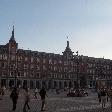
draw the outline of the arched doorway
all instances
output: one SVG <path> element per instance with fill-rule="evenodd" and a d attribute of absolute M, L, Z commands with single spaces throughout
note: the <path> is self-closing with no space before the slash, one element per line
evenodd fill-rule
<path fill-rule="evenodd" d="M 17 80 L 17 87 L 19 87 L 21 85 L 21 81 L 19 80 Z"/>
<path fill-rule="evenodd" d="M 64 87 L 67 87 L 67 83 L 68 82 L 64 81 Z"/>
<path fill-rule="evenodd" d="M 10 88 L 14 87 L 14 80 L 13 79 L 9 81 L 9 86 Z"/>
<path fill-rule="evenodd" d="M 59 85 L 60 90 L 62 87 L 62 82 L 60 80 Z"/>
<path fill-rule="evenodd" d="M 57 88 L 57 83 L 58 82 L 54 81 L 54 88 Z"/>
<path fill-rule="evenodd" d="M 36 81 L 36 88 L 40 89 L 41 87 L 40 86 L 40 82 L 38 81 Z"/>
<path fill-rule="evenodd" d="M 24 89 L 27 88 L 27 80 L 24 80 L 23 83 L 23 87 Z"/>
<path fill-rule="evenodd" d="M 30 84 L 30 88 L 33 89 L 34 89 L 34 83 L 31 79 Z"/>
<path fill-rule="evenodd" d="M 6 88 L 6 79 L 1 79 L 1 87 L 5 86 Z"/>
<path fill-rule="evenodd" d="M 52 87 L 52 83 L 50 79 L 48 82 L 48 89 L 51 89 Z"/>
<path fill-rule="evenodd" d="M 69 88 L 73 87 L 72 86 L 72 84 L 70 80 L 69 82 Z"/>

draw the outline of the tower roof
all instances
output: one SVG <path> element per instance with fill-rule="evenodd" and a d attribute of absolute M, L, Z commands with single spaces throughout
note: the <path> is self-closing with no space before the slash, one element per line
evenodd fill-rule
<path fill-rule="evenodd" d="M 63 55 L 68 55 L 66 56 L 73 55 L 74 52 L 72 52 L 69 46 L 69 42 L 67 39 L 67 44 L 66 48 L 64 52 L 63 53 L 62 51 Z M 68 37 L 66 38 L 68 39 Z"/>
<path fill-rule="evenodd" d="M 14 25 L 13 27 L 12 34 L 10 39 L 9 42 L 17 42 L 15 41 L 14 32 Z"/>
<path fill-rule="evenodd" d="M 65 50 L 65 52 L 72 52 L 69 46 L 69 41 L 67 41 L 67 46 Z"/>

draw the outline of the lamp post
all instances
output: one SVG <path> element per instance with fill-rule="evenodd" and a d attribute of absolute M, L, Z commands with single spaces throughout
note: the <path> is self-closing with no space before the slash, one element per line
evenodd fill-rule
<path fill-rule="evenodd" d="M 14 78 L 15 82 L 15 87 L 17 87 L 17 79 L 18 67 L 17 69 L 18 65 L 18 58 L 17 53 L 16 51 L 15 62 L 16 60 L 15 65 L 15 80 Z"/>
<path fill-rule="evenodd" d="M 77 88 L 78 90 L 80 85 L 79 82 L 79 75 L 78 77 L 79 73 L 79 56 L 78 58 L 79 54 L 78 56 L 78 51 L 76 52 L 77 56 L 76 54 L 77 58 L 77 62 L 76 60 L 77 64 L 77 79 L 76 80 L 77 84 Z"/>
<path fill-rule="evenodd" d="M 103 81 L 103 77 L 102 76 L 104 75 L 104 65 L 102 65 L 101 62 L 100 65 L 96 67 L 96 75 L 97 75 L 97 80 L 96 80 L 97 82 L 96 82 L 96 89 L 100 88 L 105 85 L 102 85 L 103 82 L 102 82 Z M 98 80 L 98 81 L 97 80 Z"/>

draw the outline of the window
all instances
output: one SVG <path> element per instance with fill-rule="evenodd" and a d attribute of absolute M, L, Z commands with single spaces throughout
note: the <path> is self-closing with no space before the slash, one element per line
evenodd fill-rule
<path fill-rule="evenodd" d="M 15 68 L 16 65 L 15 64 L 11 64 L 10 66 L 11 68 Z"/>
<path fill-rule="evenodd" d="M 12 71 L 11 73 L 10 71 L 10 76 L 14 76 L 15 74 L 16 73 Z"/>
<path fill-rule="evenodd" d="M 69 61 L 69 64 L 73 66 L 73 62 L 71 61 Z"/>
<path fill-rule="evenodd" d="M 67 61 L 64 61 L 64 65 L 67 65 Z"/>
<path fill-rule="evenodd" d="M 36 76 L 38 78 L 40 78 L 40 73 L 37 73 Z"/>
<path fill-rule="evenodd" d="M 28 68 L 28 64 L 24 64 L 24 69 L 27 69 Z"/>
<path fill-rule="evenodd" d="M 60 65 L 62 62 L 60 59 L 59 61 Z"/>
<path fill-rule="evenodd" d="M 43 70 L 46 70 L 46 66 L 44 64 L 43 66 Z"/>
<path fill-rule="evenodd" d="M 15 56 L 13 54 L 11 57 L 11 61 L 15 61 Z"/>
<path fill-rule="evenodd" d="M 4 62 L 2 62 L 2 66 L 4 69 L 5 65 Z"/>
<path fill-rule="evenodd" d="M 60 73 L 62 71 L 62 67 L 60 67 L 59 70 Z"/>
<path fill-rule="evenodd" d="M 107 70 L 109 70 L 109 65 L 107 65 Z"/>
<path fill-rule="evenodd" d="M 40 69 L 39 65 L 36 65 L 36 69 L 39 70 L 40 70 Z"/>
<path fill-rule="evenodd" d="M 40 61 L 39 57 L 38 59 L 37 57 L 37 63 L 41 62 Z"/>
<path fill-rule="evenodd" d="M 30 76 L 33 77 L 34 77 L 34 73 L 32 71 Z"/>
<path fill-rule="evenodd" d="M 4 70 L 2 73 L 2 76 L 6 76 L 7 74 L 6 70 L 5 72 Z"/>
<path fill-rule="evenodd" d="M 26 77 L 28 74 L 29 73 L 25 71 L 24 73 L 24 77 Z"/>
<path fill-rule="evenodd" d="M 35 60 L 33 59 L 35 58 L 31 57 L 31 63 Z"/>
<path fill-rule="evenodd" d="M 2 54 L 0 54 L 0 59 L 2 59 Z"/>
<path fill-rule="evenodd" d="M 25 57 L 25 61 L 28 61 L 28 57 Z"/>
<path fill-rule="evenodd" d="M 54 60 L 54 64 L 57 64 L 57 62 L 58 61 Z"/>
<path fill-rule="evenodd" d="M 52 78 L 52 74 L 50 72 L 49 77 L 50 78 Z"/>
<path fill-rule="evenodd" d="M 64 72 L 67 72 L 67 68 L 64 68 Z"/>
<path fill-rule="evenodd" d="M 49 64 L 52 64 L 52 59 L 49 59 Z"/>
<path fill-rule="evenodd" d="M 54 67 L 50 66 L 49 65 L 49 70 L 53 71 L 52 70 L 52 68 Z"/>
<path fill-rule="evenodd" d="M 3 59 L 6 60 L 7 60 L 7 55 L 5 54 L 3 54 Z"/>
<path fill-rule="evenodd" d="M 46 63 L 46 59 L 43 59 L 43 63 Z"/>
<path fill-rule="evenodd" d="M 31 63 L 31 69 L 35 68 L 34 67 L 33 63 L 32 65 Z"/>
<path fill-rule="evenodd" d="M 21 61 L 22 60 L 22 56 L 18 56 L 18 61 Z"/>
<path fill-rule="evenodd" d="M 57 74 L 54 74 L 54 78 L 57 78 Z"/>
<path fill-rule="evenodd" d="M 17 75 L 18 76 L 20 77 L 21 76 L 21 72 L 19 71 Z"/>
<path fill-rule="evenodd" d="M 60 78 L 63 78 L 63 76 L 64 75 L 60 74 Z"/>

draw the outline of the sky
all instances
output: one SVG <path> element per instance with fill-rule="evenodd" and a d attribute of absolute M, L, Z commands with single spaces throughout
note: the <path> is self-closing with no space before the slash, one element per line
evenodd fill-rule
<path fill-rule="evenodd" d="M 11 36 L 12 27 L 14 24 L 15 28 L 15 37 L 16 41 L 19 45 L 19 48 L 27 50 L 28 49 L 35 51 L 45 52 L 50 53 L 62 54 L 66 47 L 67 36 L 69 37 L 68 39 L 70 43 L 70 47 L 72 51 L 76 54 L 76 51 L 79 51 L 79 55 L 81 55 L 98 58 L 112 59 L 112 0 L 0 0 L 0 43 L 1 45 L 5 45 L 9 40 Z"/>

